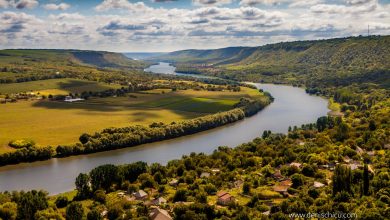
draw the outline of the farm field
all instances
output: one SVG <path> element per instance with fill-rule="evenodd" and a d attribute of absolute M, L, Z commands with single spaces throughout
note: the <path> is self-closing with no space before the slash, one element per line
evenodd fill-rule
<path fill-rule="evenodd" d="M 84 91 L 104 91 L 104 90 L 120 88 L 122 86 L 115 84 L 109 84 L 91 81 L 76 79 L 63 78 L 61 79 L 52 79 L 35 81 L 19 83 L 2 84 L 0 88 L 0 94 L 5 94 L 25 92 L 39 92 L 44 95 L 50 94 L 55 95 L 73 93 L 80 93 Z"/>
<path fill-rule="evenodd" d="M 26 101 L 20 101 L 16 103 L 9 103 L 0 106 L 0 120 L 3 124 L 0 128 L 0 153 L 14 150 L 8 146 L 9 140 L 28 139 L 34 140 L 40 146 L 45 146 L 49 145 L 55 147 L 60 144 L 70 144 L 78 142 L 78 137 L 83 133 L 92 133 L 108 127 L 121 127 L 128 126 L 132 124 L 148 125 L 154 122 L 170 123 L 174 121 L 179 121 L 189 119 L 216 112 L 232 109 L 234 104 L 238 102 L 241 97 L 261 98 L 262 94 L 255 90 L 243 87 L 240 92 L 218 91 L 201 91 L 187 90 L 173 91 L 166 89 L 158 89 L 136 93 L 131 93 L 126 97 L 92 98 L 83 102 L 70 103 L 44 100 Z M 79 87 L 74 86 L 65 88 L 65 92 L 74 92 L 78 91 Z M 31 89 L 43 94 L 50 85 L 45 85 L 43 90 L 39 90 Z M 49 90 L 60 90 L 57 88 L 53 87 Z M 80 87 L 86 87 L 83 83 Z M 95 88 L 91 84 L 91 88 Z"/>

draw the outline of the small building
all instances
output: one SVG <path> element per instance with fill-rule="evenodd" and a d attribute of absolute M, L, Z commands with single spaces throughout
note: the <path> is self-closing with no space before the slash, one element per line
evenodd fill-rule
<path fill-rule="evenodd" d="M 208 172 L 202 172 L 200 176 L 200 178 L 209 178 L 210 177 L 210 173 Z"/>
<path fill-rule="evenodd" d="M 315 181 L 314 182 L 313 186 L 316 188 L 320 188 L 325 186 L 325 184 Z"/>
<path fill-rule="evenodd" d="M 302 165 L 301 163 L 293 162 L 291 164 L 290 162 L 290 167 L 295 167 L 299 169 L 303 166 Z"/>
<path fill-rule="evenodd" d="M 346 155 L 343 159 L 344 162 L 346 163 L 350 163 L 352 160 L 347 156 Z"/>
<path fill-rule="evenodd" d="M 375 154 L 375 151 L 369 151 L 368 150 L 367 155 L 371 157 L 375 156 L 376 152 Z"/>
<path fill-rule="evenodd" d="M 141 190 L 138 191 L 133 194 L 137 200 L 143 200 L 147 199 L 148 195 L 145 191 Z"/>
<path fill-rule="evenodd" d="M 153 200 L 152 199 L 152 204 L 154 205 L 158 205 L 156 206 L 160 205 L 168 203 L 166 202 L 168 201 L 164 198 L 162 197 L 158 197 L 160 198 L 157 198 Z"/>
<path fill-rule="evenodd" d="M 292 186 L 292 181 L 289 179 L 287 179 L 282 181 L 278 184 L 280 185 L 287 186 Z"/>
<path fill-rule="evenodd" d="M 218 198 L 217 200 L 217 204 L 224 205 L 228 205 L 233 202 L 235 201 L 235 200 L 234 196 L 230 195 L 229 193 L 225 192 L 221 191 L 223 192 L 218 192 L 217 194 Z"/>
<path fill-rule="evenodd" d="M 287 193 L 288 189 L 290 186 L 282 185 L 274 185 L 273 188 L 274 191 L 279 193 L 283 194 Z"/>
<path fill-rule="evenodd" d="M 362 155 L 364 152 L 365 151 L 361 148 L 359 147 L 356 147 L 356 153 L 359 153 L 357 154 Z"/>
<path fill-rule="evenodd" d="M 85 99 L 79 98 L 74 98 L 71 96 L 65 96 L 65 97 L 64 101 L 67 102 L 73 102 L 82 101 Z"/>
<path fill-rule="evenodd" d="M 359 166 L 356 164 L 349 164 L 349 166 L 351 170 L 355 170 L 359 169 Z"/>
<path fill-rule="evenodd" d="M 265 211 L 267 212 L 263 212 L 262 214 L 268 216 L 270 215 L 270 211 Z"/>
<path fill-rule="evenodd" d="M 124 192 L 121 192 L 117 193 L 117 195 L 118 197 L 122 198 L 126 195 L 125 194 Z"/>
<path fill-rule="evenodd" d="M 240 180 L 237 180 L 233 183 L 235 188 L 239 188 L 243 185 L 244 181 Z"/>
<path fill-rule="evenodd" d="M 176 179 L 172 179 L 169 183 L 170 186 L 172 186 L 176 187 L 177 186 L 179 181 Z"/>
<path fill-rule="evenodd" d="M 158 207 L 154 207 L 150 213 L 149 215 L 149 219 L 154 220 L 172 220 L 172 218 L 167 211 L 159 208 Z"/>
<path fill-rule="evenodd" d="M 216 168 L 212 168 L 211 171 L 213 174 L 219 173 L 220 171 L 220 169 Z"/>
<path fill-rule="evenodd" d="M 277 171 L 273 174 L 272 175 L 272 176 L 275 180 L 280 181 L 284 179 L 284 177 L 281 173 L 280 170 L 275 170 Z"/>

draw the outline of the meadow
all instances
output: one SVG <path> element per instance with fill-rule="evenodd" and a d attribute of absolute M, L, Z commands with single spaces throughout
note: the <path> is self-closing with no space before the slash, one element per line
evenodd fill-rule
<path fill-rule="evenodd" d="M 242 97 L 250 97 L 258 99 L 264 97 L 256 90 L 243 87 L 240 92 L 220 91 L 207 91 L 183 90 L 173 91 L 169 89 L 158 89 L 128 94 L 124 97 L 91 98 L 82 102 L 68 103 L 59 101 L 37 100 L 19 101 L 15 103 L 8 103 L 0 106 L 0 120 L 2 125 L 0 129 L 0 153 L 15 150 L 8 146 L 9 141 L 21 139 L 32 139 L 40 146 L 45 146 L 49 145 L 55 147 L 60 144 L 72 144 L 78 142 L 78 137 L 83 133 L 93 133 L 108 127 L 125 127 L 133 124 L 146 125 L 156 122 L 171 123 L 231 109 L 236 102 Z M 54 94 L 95 90 L 100 90 L 117 86 L 87 81 L 68 79 L 58 79 L 23 83 L 16 87 L 11 84 L 1 88 L 3 92 L 18 91 L 23 87 L 27 91 L 32 91 L 42 94 Z M 63 86 L 68 84 L 73 86 Z"/>
<path fill-rule="evenodd" d="M 0 94 L 7 94 L 25 92 L 39 92 L 40 94 L 47 95 L 51 94 L 54 95 L 63 95 L 71 93 L 80 93 L 84 91 L 102 91 L 110 89 L 116 89 L 122 87 L 117 84 L 110 84 L 91 81 L 77 79 L 63 78 L 61 79 L 53 79 L 34 81 L 19 83 L 2 84 L 0 88 Z"/>

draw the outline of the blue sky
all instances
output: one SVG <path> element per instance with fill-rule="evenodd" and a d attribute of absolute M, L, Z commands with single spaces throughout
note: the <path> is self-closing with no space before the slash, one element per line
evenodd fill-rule
<path fill-rule="evenodd" d="M 284 41 L 319 39 L 349 36 L 366 34 L 368 25 L 372 34 L 390 35 L 390 0 L 175 0 L 147 0 L 143 1 L 135 0 L 0 0 L 0 48 L 50 48 L 106 50 L 120 52 L 137 52 L 170 51 L 193 48 L 200 49 L 233 46 L 255 46 Z"/>

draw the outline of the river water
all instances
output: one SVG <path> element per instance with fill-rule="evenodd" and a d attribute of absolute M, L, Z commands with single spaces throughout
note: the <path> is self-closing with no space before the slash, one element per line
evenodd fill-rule
<path fill-rule="evenodd" d="M 262 84 L 254 84 L 258 87 L 270 92 L 275 99 L 273 103 L 254 116 L 232 124 L 203 132 L 170 140 L 142 145 L 135 147 L 84 155 L 65 158 L 55 158 L 51 160 L 0 167 L 0 191 L 43 189 L 47 191 L 51 194 L 56 194 L 74 189 L 74 182 L 77 175 L 82 172 L 88 172 L 92 169 L 100 165 L 107 164 L 122 164 L 140 161 L 144 161 L 150 163 L 156 162 L 164 164 L 170 160 L 175 159 L 179 159 L 183 155 L 193 152 L 200 152 L 211 153 L 219 146 L 228 146 L 233 147 L 245 142 L 248 142 L 261 135 L 264 130 L 270 130 L 274 132 L 287 132 L 288 127 L 291 126 L 314 122 L 318 117 L 326 115 L 328 111 L 327 104 L 327 100 L 320 97 L 307 95 L 303 89 L 284 85 Z M 174 67 L 168 65 L 164 63 L 161 63 L 147 70 L 162 73 L 174 74 Z M 167 66 L 170 67 L 171 72 L 167 72 Z M 161 64 L 163 69 L 158 69 Z"/>

